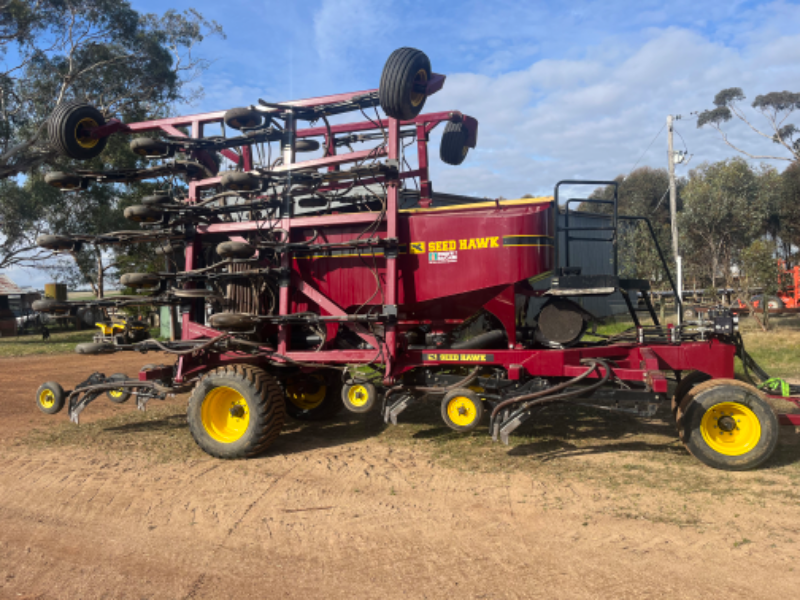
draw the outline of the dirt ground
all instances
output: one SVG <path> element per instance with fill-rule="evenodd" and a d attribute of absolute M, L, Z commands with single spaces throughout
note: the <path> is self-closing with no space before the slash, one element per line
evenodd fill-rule
<path fill-rule="evenodd" d="M 326 425 L 291 424 L 268 454 L 248 461 L 228 462 L 208 458 L 192 443 L 183 414 L 186 397 L 174 398 L 140 414 L 131 406 L 99 401 L 87 409 L 78 428 L 68 423 L 65 413 L 50 417 L 36 410 L 33 393 L 45 378 L 73 386 L 91 371 L 98 358 L 65 355 L 0 360 L 0 454 L 0 598 L 531 598 L 568 599 L 797 598 L 800 581 L 800 450 L 794 430 L 785 431 L 775 457 L 761 470 L 743 473 L 716 472 L 696 462 L 682 449 L 666 416 L 646 421 L 554 409 L 522 428 L 509 447 L 491 443 L 484 430 L 462 438 L 441 427 L 436 405 L 402 414 L 402 426 L 386 428 L 373 416 L 343 416 Z M 143 363 L 166 362 L 162 357 L 119 355 L 101 358 L 104 372 L 136 372 Z"/>

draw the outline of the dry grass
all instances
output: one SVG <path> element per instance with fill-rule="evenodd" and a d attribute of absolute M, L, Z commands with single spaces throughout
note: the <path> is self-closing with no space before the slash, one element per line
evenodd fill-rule
<path fill-rule="evenodd" d="M 48 355 L 74 352 L 75 347 L 78 343 L 91 342 L 95 333 L 93 330 L 76 331 L 51 331 L 49 341 L 43 341 L 40 333 L 16 337 L 8 337 L 0 338 L 0 357 L 15 357 L 33 355 Z"/>

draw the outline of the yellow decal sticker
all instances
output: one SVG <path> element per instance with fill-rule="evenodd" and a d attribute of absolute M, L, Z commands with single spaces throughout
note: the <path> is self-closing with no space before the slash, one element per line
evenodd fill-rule
<path fill-rule="evenodd" d="M 491 236 L 493 237 L 471 238 L 454 240 L 428 241 L 428 252 L 444 252 L 460 250 L 473 250 L 493 248 L 500 248 L 500 236 Z M 412 253 L 425 253 L 425 242 L 413 242 L 411 245 Z"/>
<path fill-rule="evenodd" d="M 481 362 L 493 362 L 494 358 L 493 354 L 475 354 L 431 353 L 424 353 L 423 358 L 424 361 L 453 362 L 466 362 L 470 363 Z"/>

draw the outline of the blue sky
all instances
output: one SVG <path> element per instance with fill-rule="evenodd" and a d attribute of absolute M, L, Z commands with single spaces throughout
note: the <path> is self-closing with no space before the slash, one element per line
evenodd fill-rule
<path fill-rule="evenodd" d="M 258 98 L 283 100 L 377 87 L 384 60 L 397 47 L 410 46 L 424 50 L 431 59 L 433 70 L 449 76 L 444 90 L 427 101 L 426 110 L 459 109 L 480 121 L 479 144 L 460 168 L 441 164 L 434 152 L 433 179 L 437 191 L 509 198 L 527 194 L 551 194 L 555 182 L 569 178 L 608 179 L 629 172 L 634 165 L 666 166 L 666 134 L 663 130 L 645 153 L 669 113 L 685 116 L 675 125 L 692 157 L 689 167 L 735 155 L 710 128 L 697 129 L 689 113 L 711 107 L 714 95 L 724 87 L 742 87 L 749 100 L 772 90 L 800 91 L 800 5 L 790 2 L 622 1 L 586 2 L 395 0 L 284 0 L 280 1 L 132 0 L 133 6 L 144 13 L 195 8 L 224 27 L 228 39 L 210 38 L 199 47 L 199 54 L 214 61 L 202 79 L 206 97 L 180 112 L 200 112 L 256 103 Z M 731 139 L 755 153 L 778 154 L 781 149 L 738 126 L 731 126 Z M 40 278 L 20 273 L 12 275 L 23 284 Z M 684 149 L 684 142 L 676 137 L 676 149 Z M 685 174 L 688 167 L 678 166 L 678 174 Z M 787 163 L 773 162 L 781 170 Z"/>

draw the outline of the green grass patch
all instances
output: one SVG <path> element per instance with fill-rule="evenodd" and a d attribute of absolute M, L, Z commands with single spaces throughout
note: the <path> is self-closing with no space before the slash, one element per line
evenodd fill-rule
<path fill-rule="evenodd" d="M 92 341 L 95 332 L 91 330 L 76 331 L 51 331 L 49 340 L 43 342 L 41 333 L 37 333 L 16 337 L 6 337 L 0 338 L 0 357 L 14 357 L 34 355 L 48 355 L 74 352 L 76 344 Z"/>

